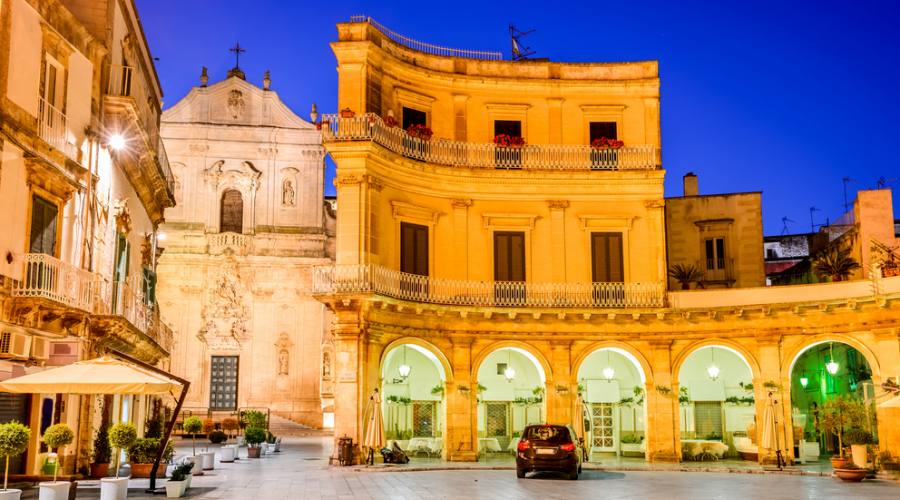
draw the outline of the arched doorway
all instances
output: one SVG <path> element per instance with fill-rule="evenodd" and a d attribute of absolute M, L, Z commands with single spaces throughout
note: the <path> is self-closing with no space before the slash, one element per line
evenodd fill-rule
<path fill-rule="evenodd" d="M 837 341 L 825 341 L 810 345 L 798 354 L 793 361 L 790 370 L 791 417 L 795 457 L 798 462 L 818 462 L 822 456 L 839 456 L 841 444 L 846 449 L 855 444 L 865 444 L 877 438 L 877 428 L 875 398 L 875 389 L 872 379 L 872 369 L 863 354 L 851 345 Z M 862 465 L 866 463 L 864 456 L 855 456 L 853 460 Z"/>
<path fill-rule="evenodd" d="M 758 457 L 756 422 L 756 409 L 753 384 L 753 373 L 750 365 L 742 354 L 729 347 L 717 345 L 711 345 L 697 348 L 685 358 L 678 371 L 681 450 L 683 459 L 694 461 L 716 461 L 726 458 L 757 461 Z"/>
<path fill-rule="evenodd" d="M 645 457 L 647 429 L 645 394 L 646 377 L 640 363 L 631 353 L 616 347 L 599 348 L 586 357 L 579 367 L 577 375 L 579 396 L 574 419 L 582 419 L 575 424 L 578 430 L 583 429 L 586 449 L 590 455 L 614 454 L 618 456 Z"/>
<path fill-rule="evenodd" d="M 411 343 L 402 343 L 387 350 L 382 363 L 382 385 L 385 437 L 389 446 L 394 440 L 412 457 L 442 457 L 445 431 L 445 384 L 447 376 L 443 365 L 435 354 L 427 348 Z"/>
<path fill-rule="evenodd" d="M 543 423 L 546 415 L 545 404 L 545 393 L 546 375 L 542 366 L 533 354 L 524 349 L 516 347 L 505 347 L 495 350 L 487 355 L 479 366 L 477 373 L 477 425 L 479 458 L 500 457 L 513 458 L 522 431 L 526 425 Z"/>

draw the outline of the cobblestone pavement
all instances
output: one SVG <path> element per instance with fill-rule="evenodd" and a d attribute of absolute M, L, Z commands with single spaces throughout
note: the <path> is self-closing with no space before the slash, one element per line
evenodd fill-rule
<path fill-rule="evenodd" d="M 217 464 L 216 469 L 193 479 L 193 484 L 186 498 L 255 500 L 260 499 L 292 500 L 297 499 L 458 499 L 502 499 L 525 498 L 558 499 L 586 498 L 695 499 L 724 499 L 747 498 L 759 499 L 900 498 L 900 485 L 891 481 L 875 480 L 851 485 L 830 477 L 777 474 L 750 474 L 709 472 L 633 471 L 585 470 L 579 481 L 571 481 L 552 474 L 531 475 L 526 479 L 517 479 L 512 470 L 446 470 L 406 471 L 386 468 L 332 467 L 327 466 L 327 438 L 294 438 L 283 445 L 283 452 L 258 459 L 243 459 L 231 464 Z M 131 480 L 129 499 L 162 498 L 146 494 L 147 480 Z M 85 481 L 80 484 L 77 498 L 99 498 L 97 481 Z M 22 498 L 37 498 L 37 490 L 29 490 Z M 190 450 L 189 444 L 186 449 L 180 446 L 179 453 Z"/>

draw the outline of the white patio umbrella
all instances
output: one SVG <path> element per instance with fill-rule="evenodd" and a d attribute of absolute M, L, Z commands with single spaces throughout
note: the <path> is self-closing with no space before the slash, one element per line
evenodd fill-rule
<path fill-rule="evenodd" d="M 777 448 L 777 440 L 774 402 L 771 397 L 767 399 L 763 415 L 761 444 L 763 448 L 773 450 Z"/>
<path fill-rule="evenodd" d="M 364 436 L 363 445 L 369 448 L 371 453 L 382 448 L 385 442 L 385 437 L 383 419 L 381 408 L 381 396 L 376 388 L 370 398 L 370 412 L 367 418 L 367 423 Z"/>
<path fill-rule="evenodd" d="M 166 429 L 162 442 L 168 441 L 187 392 L 189 382 L 121 353 L 113 351 L 116 356 L 104 356 L 38 372 L 6 380 L 0 384 L 0 392 L 19 393 L 96 395 L 100 394 L 123 395 L 151 395 L 170 394 L 177 402 L 173 416 Z M 150 490 L 155 489 L 157 471 L 165 446 L 159 446 L 150 479 Z"/>
<path fill-rule="evenodd" d="M 900 396 L 896 396 L 879 404 L 878 403 L 878 407 L 883 408 L 900 408 Z"/>

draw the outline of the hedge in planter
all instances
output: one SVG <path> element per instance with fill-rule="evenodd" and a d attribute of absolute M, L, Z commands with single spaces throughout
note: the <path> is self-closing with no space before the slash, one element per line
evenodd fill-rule
<path fill-rule="evenodd" d="M 95 478 L 105 477 L 111 458 L 111 450 L 108 437 L 109 425 L 104 423 L 96 432 L 93 443 L 91 471 L 91 476 Z"/>
<path fill-rule="evenodd" d="M 58 454 L 59 448 L 67 446 L 74 441 L 74 433 L 68 425 L 61 423 L 50 426 L 45 431 L 42 440 L 50 449 Z M 57 482 L 58 471 L 61 465 L 62 458 L 57 455 L 57 460 L 54 466 L 54 477 L 53 481 Z"/>
<path fill-rule="evenodd" d="M 8 478 L 9 458 L 12 456 L 17 456 L 24 452 L 27 448 L 31 433 L 30 429 L 17 421 L 13 421 L 5 424 L 0 424 L 0 456 L 5 457 L 5 466 L 3 490 L 8 490 Z"/>
<path fill-rule="evenodd" d="M 119 450 L 128 450 L 137 439 L 137 434 L 135 426 L 130 423 L 118 423 L 109 428 L 109 445 L 113 448 L 115 461 L 114 462 L 116 474 L 115 477 L 118 478 L 119 470 Z"/>
<path fill-rule="evenodd" d="M 142 470 L 139 474 L 135 465 L 152 465 L 155 461 L 161 440 L 157 438 L 145 438 L 136 439 L 128 449 L 128 456 L 133 468 L 132 472 L 132 476 L 137 477 L 149 477 L 151 471 L 147 470 Z M 174 444 L 170 439 L 167 443 L 161 459 L 161 463 L 166 463 L 171 460 L 175 453 Z M 161 470 L 164 472 L 165 468 Z"/>
<path fill-rule="evenodd" d="M 264 429 L 256 427 L 248 427 L 245 432 L 245 439 L 250 447 L 248 450 L 248 457 L 253 457 L 254 453 L 258 459 L 259 454 L 258 452 L 260 444 L 266 441 L 267 437 L 267 433 Z M 251 453 L 251 449 L 256 451 Z"/>
<path fill-rule="evenodd" d="M 209 441 L 214 444 L 219 444 L 223 443 L 227 441 L 228 437 L 224 431 L 218 430 L 214 430 L 208 433 L 208 437 Z"/>

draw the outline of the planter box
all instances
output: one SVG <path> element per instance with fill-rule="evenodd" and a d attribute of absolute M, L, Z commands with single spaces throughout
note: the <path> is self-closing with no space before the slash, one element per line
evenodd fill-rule
<path fill-rule="evenodd" d="M 213 470 L 215 461 L 215 452 L 204 452 L 200 454 L 201 460 L 202 470 Z"/>
<path fill-rule="evenodd" d="M 166 491 L 166 496 L 169 498 L 179 498 L 183 496 L 187 489 L 187 479 L 183 481 L 167 481 L 165 485 Z"/>
<path fill-rule="evenodd" d="M 843 481 L 850 482 L 859 482 L 866 478 L 868 471 L 864 469 L 838 469 L 840 468 L 834 470 L 834 474 Z"/>
<path fill-rule="evenodd" d="M 43 482 L 39 483 L 39 500 L 68 500 L 71 483 L 64 481 L 58 481 L 54 482 Z"/>
<path fill-rule="evenodd" d="M 153 464 L 139 464 L 135 463 L 131 465 L 131 477 L 136 478 L 149 478 L 152 472 Z M 156 475 L 157 479 L 165 478 L 166 467 L 164 463 L 161 463 Z"/>
<path fill-rule="evenodd" d="M 248 447 L 248 458 L 260 458 L 261 448 L 259 447 Z"/>
<path fill-rule="evenodd" d="M 128 477 L 124 478 L 103 478 L 100 482 L 100 500 L 125 500 L 127 496 Z"/>
<path fill-rule="evenodd" d="M 0 500 L 19 500 L 21 496 L 22 490 L 16 489 L 8 489 L 6 490 L 0 491 Z"/>
<path fill-rule="evenodd" d="M 867 445 L 863 444 L 851 444 L 851 450 L 852 460 L 855 465 L 861 468 L 866 468 L 867 464 L 867 453 L 868 449 Z"/>
<path fill-rule="evenodd" d="M 107 463 L 91 463 L 90 466 L 90 474 L 91 478 L 98 479 L 108 476 L 109 464 Z"/>
<path fill-rule="evenodd" d="M 201 456 L 197 455 L 198 456 L 189 456 L 184 458 L 184 462 L 192 464 L 191 474 L 195 476 L 199 476 L 203 475 L 202 466 L 202 460 Z"/>
<path fill-rule="evenodd" d="M 237 449 L 235 446 L 230 445 L 226 445 L 220 449 L 220 462 L 226 463 L 235 462 Z"/>
<path fill-rule="evenodd" d="M 644 452 L 642 448 L 642 444 L 638 443 L 620 443 L 620 450 L 623 455 L 628 454 L 628 456 L 633 456 L 638 455 L 643 456 Z"/>

